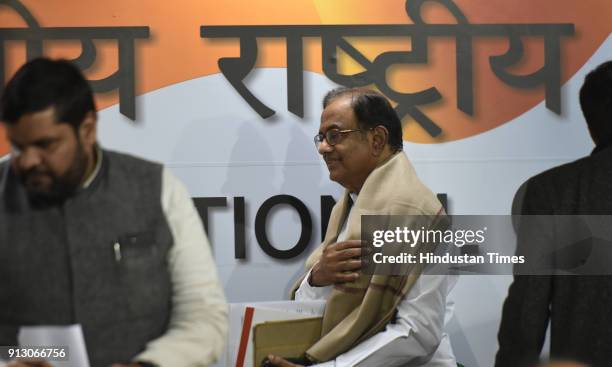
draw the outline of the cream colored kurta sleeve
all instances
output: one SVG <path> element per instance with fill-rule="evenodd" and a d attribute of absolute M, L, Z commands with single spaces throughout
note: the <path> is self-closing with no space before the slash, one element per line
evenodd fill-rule
<path fill-rule="evenodd" d="M 172 309 L 168 330 L 164 335 L 148 343 L 144 352 L 135 357 L 134 360 L 151 362 L 162 367 L 196 367 L 209 365 L 217 360 L 221 353 L 226 339 L 228 308 L 222 287 L 219 281 L 215 264 L 212 257 L 210 246 L 201 221 L 190 196 L 182 183 L 166 169 L 164 168 L 162 186 L 162 206 L 174 240 L 174 244 L 169 254 L 168 263 L 173 288 Z"/>

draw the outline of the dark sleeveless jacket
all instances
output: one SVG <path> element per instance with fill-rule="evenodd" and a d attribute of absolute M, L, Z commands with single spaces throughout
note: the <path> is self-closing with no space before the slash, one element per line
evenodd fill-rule
<path fill-rule="evenodd" d="M 18 328 L 23 325 L 59 325 L 82 324 L 91 367 L 106 367 L 115 362 L 127 362 L 144 349 L 147 342 L 164 334 L 167 328 L 171 310 L 171 285 L 167 265 L 167 255 L 174 241 L 161 206 L 162 166 L 126 155 L 103 150 L 102 166 L 91 185 L 79 191 L 62 205 L 43 209 L 34 209 L 29 205 L 25 191 L 7 162 L 0 163 L 0 288 L 0 345 L 15 345 Z"/>

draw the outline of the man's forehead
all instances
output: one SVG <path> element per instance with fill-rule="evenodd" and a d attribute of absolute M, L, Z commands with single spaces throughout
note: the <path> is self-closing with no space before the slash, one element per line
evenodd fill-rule
<path fill-rule="evenodd" d="M 329 129 L 335 127 L 343 128 L 352 127 L 355 125 L 355 117 L 353 109 L 351 105 L 351 99 L 347 96 L 341 96 L 331 101 L 331 102 L 323 111 L 321 117 L 321 128 Z"/>
<path fill-rule="evenodd" d="M 49 108 L 44 110 L 22 115 L 16 123 L 6 125 L 6 129 L 7 133 L 11 139 L 22 139 L 33 140 L 48 136 L 55 136 L 61 134 L 64 130 L 72 128 L 67 124 L 57 123 L 54 108 Z"/>

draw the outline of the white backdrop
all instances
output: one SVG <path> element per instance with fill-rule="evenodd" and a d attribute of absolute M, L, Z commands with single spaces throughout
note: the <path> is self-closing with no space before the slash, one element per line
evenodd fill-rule
<path fill-rule="evenodd" d="M 264 121 L 243 101 L 222 75 L 218 74 L 176 84 L 137 98 L 139 122 L 133 123 L 119 114 L 117 105 L 100 112 L 100 141 L 105 147 L 129 152 L 165 163 L 186 184 L 193 197 L 228 197 L 228 207 L 209 210 L 209 234 L 218 268 L 227 296 L 231 302 L 275 300 L 285 298 L 292 283 L 302 273 L 302 264 L 308 252 L 318 245 L 320 237 L 320 195 L 331 195 L 338 199 L 341 188 L 330 180 L 311 140 L 318 130 L 321 97 L 334 86 L 323 76 L 305 71 L 305 115 L 302 120 L 287 112 L 285 69 L 255 69 L 246 81 L 252 92 L 278 113 L 275 117 Z M 606 59 L 612 53 L 612 41 L 610 37 L 579 72 L 562 89 L 564 114 L 560 117 L 545 109 L 542 103 L 514 120 L 488 132 L 458 141 L 440 144 L 405 144 L 405 151 L 423 181 L 435 192 L 448 193 L 450 214 L 509 214 L 512 198 L 519 185 L 529 177 L 543 170 L 588 154 L 592 147 L 578 104 L 578 91 L 587 72 Z M 463 276 L 451 295 L 456 303 L 456 314 L 450 326 L 451 339 L 459 361 L 467 366 L 492 366 L 497 345 L 496 336 L 502 304 L 511 277 L 507 276 Z M 293 195 L 305 203 L 313 220 L 313 234 L 309 248 L 302 256 L 289 260 L 276 260 L 265 254 L 258 246 L 253 230 L 256 211 L 266 199 L 279 194 Z M 280 249 L 288 249 L 296 243 L 301 231 L 298 216 L 293 209 L 286 207 L 270 214 L 267 231 L 271 242 Z M 245 197 L 247 259 L 237 261 L 234 257 L 233 197 Z"/>

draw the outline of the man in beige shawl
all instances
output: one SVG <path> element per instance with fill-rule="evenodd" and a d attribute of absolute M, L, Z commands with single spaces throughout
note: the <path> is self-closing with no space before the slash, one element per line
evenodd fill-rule
<path fill-rule="evenodd" d="M 442 275 L 422 275 L 419 266 L 400 276 L 368 275 L 361 273 L 361 215 L 416 215 L 434 218 L 444 217 L 444 210 L 434 194 L 419 181 L 413 168 L 402 150 L 402 133 L 401 122 L 389 102 L 380 94 L 370 90 L 350 88 L 339 88 L 328 93 L 324 99 L 319 133 L 315 137 L 315 143 L 327 166 L 332 179 L 347 189 L 332 211 L 324 242 L 308 259 L 306 265 L 307 273 L 294 294 L 296 301 L 326 300 L 326 309 L 323 317 L 321 338 L 307 350 L 299 365 L 277 356 L 268 357 L 273 365 L 291 367 L 315 363 L 319 366 L 331 367 L 360 366 L 457 366 L 448 338 L 444 332 L 445 316 L 449 316 L 446 297 L 457 279 Z"/>

